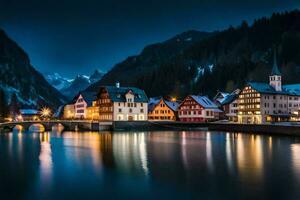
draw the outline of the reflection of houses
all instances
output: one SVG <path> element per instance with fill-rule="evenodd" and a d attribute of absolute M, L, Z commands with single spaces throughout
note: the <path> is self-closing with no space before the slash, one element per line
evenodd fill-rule
<path fill-rule="evenodd" d="M 225 118 L 229 119 L 231 121 L 237 122 L 238 102 L 237 100 L 240 90 L 237 89 L 231 93 L 218 92 L 216 96 L 214 98 L 215 103 L 224 111 Z"/>
<path fill-rule="evenodd" d="M 32 121 L 39 120 L 40 114 L 38 110 L 32 109 L 20 109 L 20 115 L 16 117 L 18 118 L 15 120 L 20 121 Z"/>
<path fill-rule="evenodd" d="M 177 102 L 173 101 L 169 101 L 163 98 L 159 97 L 155 98 L 150 98 L 150 100 L 148 106 L 148 118 L 149 120 L 162 121 L 168 121 L 166 120 L 172 121 L 176 121 L 177 115 L 177 109 L 179 105 Z"/>
<path fill-rule="evenodd" d="M 188 95 L 184 100 L 179 106 L 178 111 L 178 116 L 180 121 L 187 122 L 203 122 L 212 121 L 218 119 L 220 113 L 222 112 L 215 103 L 214 103 L 206 96 L 202 96 Z"/>
<path fill-rule="evenodd" d="M 101 134 L 97 134 L 99 135 L 100 143 L 100 149 L 102 161 L 103 165 L 107 168 L 114 168 L 115 166 L 115 161 L 113 153 L 113 134 L 110 132 L 102 132 Z"/>
<path fill-rule="evenodd" d="M 140 89 L 133 87 L 120 87 L 120 83 L 117 83 L 116 86 L 101 86 L 97 102 L 98 101 L 100 116 L 100 120 L 109 121 L 142 121 L 147 120 L 148 99 L 144 91 Z"/>
<path fill-rule="evenodd" d="M 244 88 L 240 94 L 238 100 L 238 121 L 241 123 L 261 123 L 273 121 L 285 121 L 289 120 L 293 117 L 293 113 L 299 110 L 300 104 L 300 84 L 288 85 L 282 85 L 281 74 L 278 68 L 276 58 L 274 55 L 274 63 L 271 75 L 269 77 L 269 84 L 265 83 L 249 82 Z"/>
<path fill-rule="evenodd" d="M 123 172 L 137 174 L 135 175 L 147 176 L 149 172 L 148 165 L 147 150 L 146 137 L 146 133 L 124 133 L 120 134 L 113 134 L 113 142 L 112 140 L 113 147 L 113 151 L 112 151 L 115 163 L 117 169 Z"/>

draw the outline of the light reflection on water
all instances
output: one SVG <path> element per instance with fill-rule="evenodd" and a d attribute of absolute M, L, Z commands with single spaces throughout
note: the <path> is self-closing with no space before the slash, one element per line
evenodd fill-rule
<path fill-rule="evenodd" d="M 292 161 L 292 168 L 295 173 L 295 175 L 298 181 L 300 182 L 300 144 L 293 144 L 291 145 Z"/>
<path fill-rule="evenodd" d="M 128 133 L 92 132 L 79 133 L 81 132 L 13 133 L 0 134 L 0 192 L 10 198 L 19 197 L 31 199 L 84 198 L 93 199 L 99 197 L 131 198 L 136 199 L 145 198 L 154 199 L 152 198 L 195 199 L 201 198 L 208 199 L 233 199 L 238 198 L 279 199 L 283 197 L 297 199 L 300 194 L 300 144 L 298 138 L 266 136 L 254 134 L 248 134 L 221 132 L 188 132 L 172 132 L 132 132 Z"/>
<path fill-rule="evenodd" d="M 40 133 L 39 135 L 41 148 L 40 151 L 39 157 L 40 165 L 40 175 L 42 179 L 41 179 L 43 183 L 48 183 L 51 178 L 52 170 L 52 153 L 50 139 L 50 133 Z"/>

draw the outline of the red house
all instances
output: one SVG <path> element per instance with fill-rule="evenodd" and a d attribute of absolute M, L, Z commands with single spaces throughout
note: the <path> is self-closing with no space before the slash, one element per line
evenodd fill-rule
<path fill-rule="evenodd" d="M 217 120 L 220 112 L 221 113 L 222 112 L 215 103 L 212 102 L 207 96 L 203 96 L 189 95 L 184 100 L 179 106 L 178 111 L 178 116 L 180 121 L 185 122 L 204 122 Z"/>

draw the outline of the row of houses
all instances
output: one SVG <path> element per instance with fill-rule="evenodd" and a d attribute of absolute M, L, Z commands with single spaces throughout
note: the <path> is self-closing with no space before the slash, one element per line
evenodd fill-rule
<path fill-rule="evenodd" d="M 63 119 L 85 119 L 89 120 L 112 121 L 143 121 L 148 120 L 148 99 L 144 91 L 140 89 L 133 87 L 120 87 L 120 83 L 116 83 L 116 86 L 104 86 L 100 88 L 98 93 L 85 91 L 80 93 L 75 97 L 71 103 L 64 106 Z"/>
<path fill-rule="evenodd" d="M 106 86 L 100 87 L 98 93 L 92 92 L 83 92 L 77 95 L 70 104 L 64 106 L 64 113 L 63 117 L 66 119 L 82 119 L 106 121 L 143 121 L 147 120 L 160 121 L 204 122 L 225 119 L 235 122 L 244 123 L 262 123 L 278 121 L 295 121 L 300 119 L 299 115 L 300 101 L 300 84 L 286 85 L 282 85 L 282 79 L 281 74 L 277 65 L 276 56 L 274 53 L 274 62 L 272 71 L 269 77 L 269 83 L 248 82 L 244 88 L 235 90 L 231 93 L 217 92 L 216 96 L 211 100 L 207 96 L 197 95 L 189 95 L 181 101 L 174 99 L 168 99 L 161 97 L 148 98 L 143 90 L 133 87 L 120 87 L 119 82 L 114 86 Z"/>
<path fill-rule="evenodd" d="M 169 100 L 162 97 L 156 97 L 148 99 L 148 98 L 143 90 L 133 87 L 120 87 L 119 82 L 114 86 L 104 86 L 100 88 L 98 93 L 92 92 L 81 92 L 73 99 L 71 103 L 64 106 L 63 119 L 80 119 L 106 121 L 144 121 L 148 120 L 159 121 L 172 121 L 195 122 L 201 122 L 217 120 L 223 112 L 216 103 L 211 100 L 206 96 L 189 95 L 184 100 L 180 102 L 173 99 Z"/>

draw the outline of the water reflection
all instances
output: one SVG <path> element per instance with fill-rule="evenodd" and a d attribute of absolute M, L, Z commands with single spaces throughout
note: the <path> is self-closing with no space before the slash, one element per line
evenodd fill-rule
<path fill-rule="evenodd" d="M 300 183 L 300 144 L 292 144 L 291 146 L 292 162 L 292 168 L 296 178 L 297 178 Z"/>
<path fill-rule="evenodd" d="M 101 152 L 100 150 L 101 146 L 101 141 L 100 134 L 92 132 L 81 133 L 77 132 L 64 132 L 62 135 L 63 145 L 63 149 L 67 160 L 73 163 L 71 164 L 74 165 L 84 165 L 87 163 L 91 164 L 95 169 L 97 171 L 102 167 Z"/>
<path fill-rule="evenodd" d="M 114 134 L 113 137 L 113 154 L 116 165 L 119 170 L 126 173 L 141 174 L 140 172 L 143 172 L 144 176 L 147 176 L 149 172 L 148 168 L 147 151 L 147 147 L 146 142 L 145 133 L 141 132 L 143 133 L 130 133 Z"/>
<path fill-rule="evenodd" d="M 253 184 L 261 184 L 263 172 L 263 150 L 261 138 L 263 136 L 257 135 L 250 135 L 238 134 L 237 137 L 237 165 L 238 171 L 240 175 L 241 180 Z"/>
<path fill-rule="evenodd" d="M 46 184 L 50 184 L 52 172 L 52 153 L 50 141 L 50 133 L 40 133 L 39 135 L 41 148 L 39 157 L 40 163 L 40 172 L 41 180 Z"/>
<path fill-rule="evenodd" d="M 206 134 L 206 155 L 208 168 L 210 172 L 213 172 L 214 170 L 213 156 L 212 153 L 212 145 L 211 134 L 212 133 L 208 132 Z"/>
<path fill-rule="evenodd" d="M 0 190 L 7 193 L 13 191 L 12 188 L 18 187 L 16 195 L 30 199 L 67 199 L 75 196 L 79 198 L 98 197 L 109 197 L 115 190 L 119 197 L 137 197 L 142 198 L 146 196 L 150 199 L 163 197 L 176 199 L 189 198 L 218 199 L 257 198 L 261 195 L 266 198 L 276 199 L 288 192 L 290 198 L 298 197 L 300 193 L 300 144 L 292 138 L 286 137 L 278 137 L 249 134 L 222 132 L 207 132 L 203 131 L 193 132 L 187 131 L 183 132 L 128 132 L 122 133 L 100 132 L 67 132 L 25 133 L 17 132 L 4 134 L 0 134 Z"/>
<path fill-rule="evenodd" d="M 226 156 L 227 166 L 230 173 L 234 172 L 233 171 L 233 163 L 232 152 L 233 154 L 232 149 L 233 148 L 232 141 L 232 137 L 230 136 L 233 136 L 229 133 L 226 133 Z"/>

